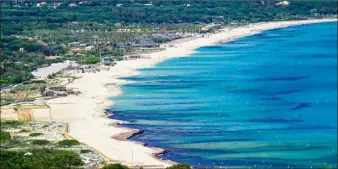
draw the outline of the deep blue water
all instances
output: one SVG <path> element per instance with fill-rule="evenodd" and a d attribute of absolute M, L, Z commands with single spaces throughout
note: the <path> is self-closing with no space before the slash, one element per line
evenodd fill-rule
<path fill-rule="evenodd" d="M 113 118 L 132 121 L 126 126 L 146 130 L 143 134 L 131 138 L 151 145 L 170 150 L 163 158 L 200 167 L 205 166 L 211 167 L 215 166 L 260 167 L 271 167 L 276 168 L 299 167 L 303 168 L 328 166 L 337 167 L 337 22 L 291 27 L 266 31 L 256 35 L 237 39 L 231 42 L 219 45 L 199 48 L 196 53 L 188 57 L 172 59 L 158 64 L 155 68 L 141 69 L 142 74 L 125 79 L 135 82 L 122 86 L 123 95 L 113 98 L 116 103 L 111 110 L 114 114 Z"/>

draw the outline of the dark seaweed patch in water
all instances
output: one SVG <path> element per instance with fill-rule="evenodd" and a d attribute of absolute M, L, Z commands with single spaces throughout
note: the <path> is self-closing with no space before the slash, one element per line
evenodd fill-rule
<path fill-rule="evenodd" d="M 203 49 L 221 49 L 224 47 L 220 46 L 207 46 L 205 47 L 201 47 L 200 50 Z"/>
<path fill-rule="evenodd" d="M 197 104 L 200 102 L 189 101 L 185 101 L 183 102 L 176 102 L 166 103 L 160 102 L 144 103 L 140 105 L 145 106 L 152 106 L 159 105 L 163 106 L 168 105 L 188 105 Z"/>
<path fill-rule="evenodd" d="M 284 128 L 278 129 L 276 130 L 327 130 L 336 129 L 335 127 L 329 126 L 311 125 L 313 126 L 308 125 L 310 126 L 296 126 Z"/>
<path fill-rule="evenodd" d="M 306 108 L 311 107 L 309 103 L 299 103 L 298 105 L 292 108 L 289 109 L 292 110 L 293 110 L 293 111 L 302 109 Z"/>
<path fill-rule="evenodd" d="M 265 119 L 256 119 L 248 120 L 248 122 L 259 122 L 274 123 L 282 123 L 297 122 L 303 122 L 303 120 L 293 119 L 277 118 L 269 118 Z"/>
<path fill-rule="evenodd" d="M 163 89 L 167 90 L 172 89 L 188 89 L 196 86 L 197 84 L 191 85 L 179 85 L 181 86 L 173 85 L 169 85 L 153 84 L 129 84 L 125 86 L 131 87 L 135 87 L 145 89 L 149 88 L 156 89 Z M 197 85 L 199 86 L 206 86 L 204 85 L 200 84 Z"/>
<path fill-rule="evenodd" d="M 305 76 L 299 76 L 297 77 L 273 77 L 259 78 L 253 80 L 255 81 L 292 81 L 301 80 L 309 77 Z"/>
<path fill-rule="evenodd" d="M 283 91 L 277 92 L 273 92 L 274 94 L 281 95 L 295 93 L 301 92 L 303 90 L 290 90 L 288 91 Z"/>
<path fill-rule="evenodd" d="M 274 97 L 267 97 L 260 99 L 262 100 L 275 101 L 280 101 L 285 100 L 280 97 L 272 96 Z"/>
<path fill-rule="evenodd" d="M 282 95 L 296 93 L 303 91 L 301 90 L 296 90 L 298 89 L 292 90 L 280 91 L 276 91 L 268 92 L 270 91 L 265 91 L 262 89 L 242 89 L 240 90 L 232 90 L 232 92 L 239 93 L 247 93 L 261 95 Z"/>
<path fill-rule="evenodd" d="M 263 34 L 258 34 L 255 36 L 262 38 L 263 38 L 263 40 L 272 39 L 276 40 L 274 39 L 278 38 L 278 40 L 280 40 L 284 38 L 289 38 L 294 36 L 292 35 L 287 35 L 273 34 L 261 33 Z"/>
<path fill-rule="evenodd" d="M 311 55 L 310 58 L 333 58 L 337 56 L 334 56 L 326 54 L 314 54 L 316 55 Z"/>

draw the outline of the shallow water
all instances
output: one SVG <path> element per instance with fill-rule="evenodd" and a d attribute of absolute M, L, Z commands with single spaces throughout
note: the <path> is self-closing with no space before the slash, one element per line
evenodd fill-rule
<path fill-rule="evenodd" d="M 114 114 L 113 118 L 125 120 L 133 122 L 125 126 L 146 130 L 143 134 L 133 137 L 132 139 L 170 150 L 162 158 L 193 165 L 197 167 L 230 166 L 245 167 L 303 167 L 337 166 L 337 31 L 337 22 L 298 26 L 271 30 L 252 36 L 240 38 L 234 41 L 216 46 L 198 48 L 195 53 L 187 57 L 173 59 L 160 63 L 156 67 L 141 70 L 142 74 L 127 78 L 135 83 L 122 86 L 123 95 L 113 98 L 116 103 L 111 110 Z"/>

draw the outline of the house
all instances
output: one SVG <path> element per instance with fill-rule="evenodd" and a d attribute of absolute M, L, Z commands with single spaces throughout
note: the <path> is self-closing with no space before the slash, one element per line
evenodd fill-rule
<path fill-rule="evenodd" d="M 275 4 L 278 5 L 282 5 L 287 6 L 291 3 L 288 1 L 282 1 Z"/>
<path fill-rule="evenodd" d="M 23 155 L 25 156 L 29 156 L 34 155 L 32 153 L 28 151 L 28 152 Z"/>
<path fill-rule="evenodd" d="M 45 56 L 45 59 L 48 60 L 55 60 L 59 57 L 57 56 Z"/>
<path fill-rule="evenodd" d="M 76 3 L 71 3 L 67 6 L 70 7 L 76 7 L 77 6 Z"/>
<path fill-rule="evenodd" d="M 70 47 L 79 47 L 80 46 L 80 42 L 72 42 L 67 45 Z"/>
<path fill-rule="evenodd" d="M 93 49 L 95 47 L 91 45 L 92 46 L 89 46 L 85 47 L 85 51 L 89 51 Z"/>
<path fill-rule="evenodd" d="M 127 47 L 132 45 L 129 43 L 122 42 L 118 42 L 116 43 L 111 44 L 111 47 L 114 48 L 122 48 Z"/>
<path fill-rule="evenodd" d="M 145 6 L 153 6 L 153 4 L 151 3 L 147 3 L 149 4 L 142 4 Z"/>
<path fill-rule="evenodd" d="M 79 46 L 81 47 L 83 47 L 90 46 L 86 44 L 88 43 L 80 43 Z"/>
<path fill-rule="evenodd" d="M 24 48 L 20 48 L 19 51 L 22 52 L 24 51 Z"/>
<path fill-rule="evenodd" d="M 116 7 L 120 7 L 124 4 L 117 4 Z"/>
<path fill-rule="evenodd" d="M 132 43 L 131 46 L 134 47 L 157 47 L 161 46 L 157 43 L 156 43 L 153 41 L 149 39 L 145 39 L 147 40 L 142 40 L 141 42 L 137 43 Z"/>
<path fill-rule="evenodd" d="M 83 51 L 82 49 L 78 48 L 72 48 L 69 50 L 73 53 L 79 53 Z"/>
<path fill-rule="evenodd" d="M 124 29 L 117 29 L 117 32 L 130 32 L 130 29 L 126 29 L 128 28 Z"/>

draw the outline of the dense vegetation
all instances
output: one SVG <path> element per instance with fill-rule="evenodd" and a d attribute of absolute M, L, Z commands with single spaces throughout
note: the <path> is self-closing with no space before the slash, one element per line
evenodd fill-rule
<path fill-rule="evenodd" d="M 29 134 L 29 136 L 34 137 L 44 135 L 41 133 L 33 133 Z"/>
<path fill-rule="evenodd" d="M 40 66 L 63 60 L 70 60 L 83 61 L 83 63 L 97 63 L 99 56 L 108 56 L 118 60 L 122 59 L 122 55 L 132 51 L 131 46 L 117 47 L 116 43 L 137 43 L 145 39 L 160 43 L 170 40 L 166 37 L 160 36 L 168 33 L 185 32 L 201 32 L 201 27 L 211 23 L 226 25 L 237 25 L 255 22 L 281 20 L 320 18 L 337 14 L 337 2 L 333 0 L 293 0 L 287 5 L 276 4 L 281 0 L 113 0 L 109 1 L 103 0 L 78 0 L 46 1 L 46 5 L 40 1 L 1 1 L 1 52 L 0 85 L 3 86 L 28 80 L 32 77 L 31 71 Z M 76 41 L 95 45 L 94 50 L 83 53 L 81 57 L 69 54 L 70 43 Z M 126 28 L 140 31 L 134 32 L 117 31 Z M 61 56 L 54 60 L 47 60 L 45 56 Z"/>
<path fill-rule="evenodd" d="M 76 140 L 61 140 L 63 141 L 59 141 L 58 144 L 61 146 L 69 146 L 80 145 L 80 142 Z"/>
<path fill-rule="evenodd" d="M 192 169 L 190 168 L 192 167 L 187 164 L 176 164 L 178 165 L 174 165 L 167 168 L 168 169 Z"/>
<path fill-rule="evenodd" d="M 31 71 L 36 68 L 45 64 L 49 64 L 57 61 L 54 61 L 47 60 L 43 57 L 46 55 L 48 56 L 52 54 L 58 53 L 60 54 L 65 52 L 62 48 L 59 48 L 55 45 L 47 47 L 37 43 L 34 40 L 22 39 L 11 36 L 7 37 L 5 36 L 1 38 L 1 43 L 0 50 L 1 48 L 0 59 L 1 65 L 0 71 L 1 75 L 0 84 L 16 83 L 24 81 L 30 79 L 31 75 Z"/>
<path fill-rule="evenodd" d="M 0 123 L 1 128 L 15 128 L 23 124 L 23 122 L 13 120 L 9 120 L 7 121 L 1 120 Z"/>
<path fill-rule="evenodd" d="M 0 143 L 9 142 L 11 138 L 10 134 L 8 132 L 2 131 L 0 129 Z"/>
<path fill-rule="evenodd" d="M 103 165 L 102 169 L 129 169 L 127 166 L 119 164 L 108 164 L 104 166 Z"/>
<path fill-rule="evenodd" d="M 105 25 L 114 26 L 115 23 L 146 23 L 150 24 L 171 23 L 206 23 L 217 22 L 221 23 L 242 22 L 252 22 L 288 19 L 303 19 L 311 16 L 331 14 L 337 14 L 337 8 L 336 1 L 330 0 L 312 0 L 302 1 L 298 0 L 292 1 L 290 6 L 276 5 L 277 0 L 267 0 L 263 1 L 257 0 L 184 0 L 186 1 L 175 0 L 114 0 L 110 1 L 102 0 L 82 1 L 85 2 L 72 7 L 68 5 L 77 1 L 60 1 L 66 2 L 55 8 L 46 5 L 39 8 L 36 7 L 36 1 L 31 1 L 32 3 L 23 2 L 23 6 L 19 8 L 13 7 L 17 4 L 10 3 L 2 9 L 3 34 L 8 35 L 23 31 L 39 29 L 56 29 L 66 23 L 73 22 L 88 22 L 88 26 L 93 26 L 93 22 L 104 24 L 102 25 L 96 25 L 94 29 L 107 28 Z"/>
<path fill-rule="evenodd" d="M 37 140 L 32 140 L 31 143 L 33 145 L 46 145 L 50 144 L 50 141 L 41 139 L 35 139 Z"/>
<path fill-rule="evenodd" d="M 39 168 L 48 169 L 56 169 L 54 168 L 63 169 L 69 169 L 78 168 L 83 165 L 83 163 L 80 158 L 79 155 L 74 152 L 68 151 L 58 150 L 38 149 L 34 149 L 26 152 L 22 151 L 16 152 L 18 151 L 0 151 L 0 165 L 2 169 L 35 169 Z"/>

